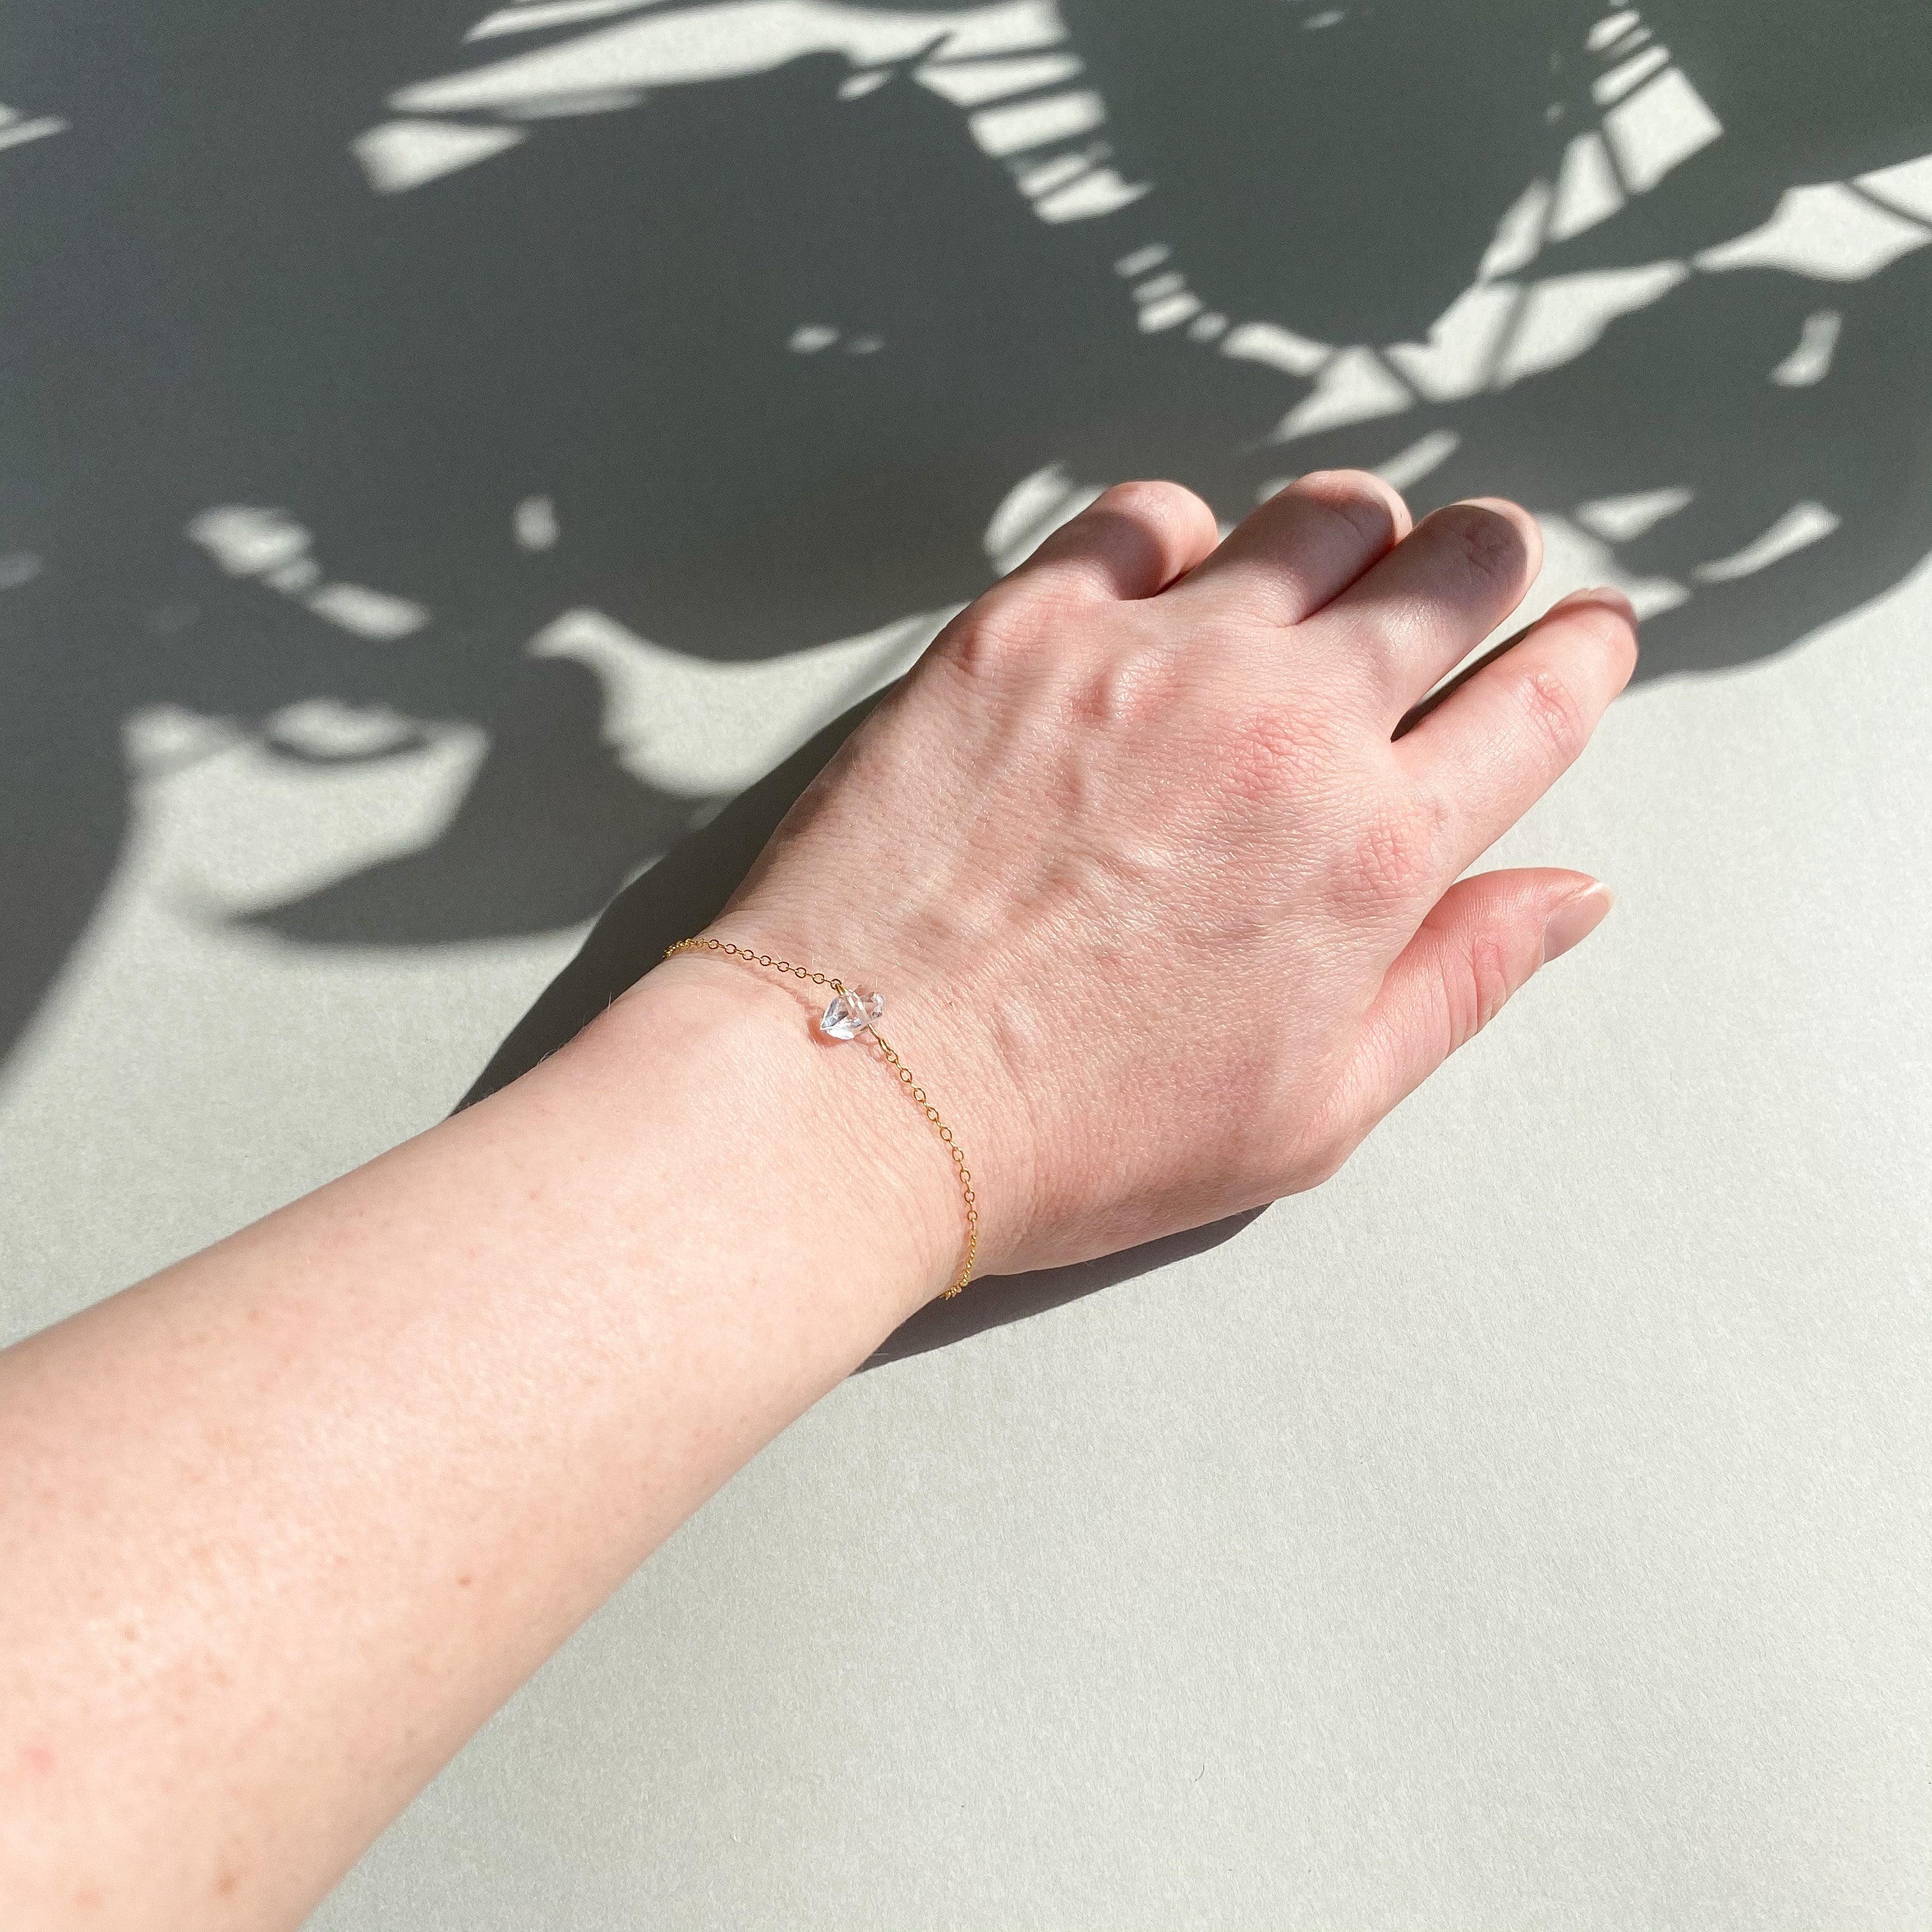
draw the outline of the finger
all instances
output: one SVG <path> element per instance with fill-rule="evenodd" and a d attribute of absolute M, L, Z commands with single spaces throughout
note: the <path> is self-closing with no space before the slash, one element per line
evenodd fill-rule
<path fill-rule="evenodd" d="M 1467 864 L 1516 822 L 1580 753 L 1611 701 L 1628 682 L 1636 662 L 1636 620 L 1628 600 L 1612 589 L 1579 592 L 1561 601 L 1506 650 L 1486 658 L 1402 736 L 1394 748 L 1399 761 L 1432 796 L 1446 800 L 1454 820 L 1448 856 L 1459 867 Z"/>
<path fill-rule="evenodd" d="M 1220 532 L 1213 512 L 1200 498 L 1180 484 L 1163 482 L 1130 482 L 1114 485 L 1051 535 L 988 595 L 1048 593 L 1081 602 L 1144 598 L 1155 596 L 1214 551 Z"/>
<path fill-rule="evenodd" d="M 1497 498 L 1453 503 L 1426 516 L 1406 538 L 1336 598 L 1322 614 L 1320 629 L 1378 685 L 1392 723 L 1518 606 L 1540 567 L 1541 537 L 1534 519 L 1520 506 Z"/>
<path fill-rule="evenodd" d="M 1288 626 L 1301 622 L 1350 585 L 1408 535 L 1412 522 L 1403 499 L 1391 486 L 1366 472 L 1311 472 L 1280 490 L 1244 519 L 1175 593 L 1216 600 L 1267 622 Z"/>
<path fill-rule="evenodd" d="M 1390 968 L 1364 1021 L 1338 1089 L 1344 1137 L 1351 1146 L 1485 1025 L 1540 968 L 1582 940 L 1602 920 L 1613 902 L 1609 888 L 1582 873 L 1551 869 L 1496 871 L 1461 880 L 1447 890 Z"/>

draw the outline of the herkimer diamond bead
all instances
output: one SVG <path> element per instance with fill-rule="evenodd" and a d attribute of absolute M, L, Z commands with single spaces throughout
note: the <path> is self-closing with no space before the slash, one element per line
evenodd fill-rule
<path fill-rule="evenodd" d="M 884 1013 L 884 1000 L 880 993 L 856 988 L 832 996 L 819 1022 L 820 1030 L 830 1038 L 849 1042 L 874 1024 Z"/>

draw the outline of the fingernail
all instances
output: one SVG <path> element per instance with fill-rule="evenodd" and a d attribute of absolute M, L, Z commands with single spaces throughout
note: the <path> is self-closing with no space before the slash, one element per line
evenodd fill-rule
<path fill-rule="evenodd" d="M 1583 603 L 1594 603 L 1608 606 L 1621 614 L 1634 627 L 1638 621 L 1636 609 L 1627 594 L 1612 586 L 1597 586 L 1577 590 L 1558 599 L 1557 608 Z"/>
<path fill-rule="evenodd" d="M 1613 904 L 1613 895 L 1606 886 L 1598 881 L 1562 902 L 1548 916 L 1543 932 L 1541 964 L 1546 964 L 1576 946 L 1600 924 Z"/>

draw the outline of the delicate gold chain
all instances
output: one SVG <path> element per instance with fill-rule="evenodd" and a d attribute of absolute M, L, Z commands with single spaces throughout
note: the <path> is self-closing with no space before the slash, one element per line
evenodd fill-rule
<path fill-rule="evenodd" d="M 963 1264 L 958 1275 L 940 1298 L 956 1297 L 967 1286 L 976 1264 L 978 1236 L 976 1198 L 964 1154 L 937 1108 L 932 1105 L 896 1051 L 869 1024 L 864 1028 L 914 1102 L 918 1105 L 948 1150 L 962 1194 L 967 1226 L 967 1243 Z M 839 979 L 729 943 L 709 938 L 689 938 L 668 947 L 664 958 L 687 950 L 708 950 L 793 976 L 814 985 L 828 987 L 842 997 L 850 997 L 850 991 Z"/>

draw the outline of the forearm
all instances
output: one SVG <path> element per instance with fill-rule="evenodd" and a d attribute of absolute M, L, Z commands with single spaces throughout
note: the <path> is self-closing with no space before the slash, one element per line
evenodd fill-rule
<path fill-rule="evenodd" d="M 1454 505 L 1420 524 L 1376 478 L 1340 473 L 1300 478 L 1220 542 L 1208 505 L 1158 484 L 1110 490 L 952 623 L 797 803 L 712 933 L 880 980 L 894 1004 L 890 1030 L 945 1105 L 943 1126 L 871 1050 L 815 1040 L 798 982 L 714 956 L 670 962 L 562 1053 L 500 1095 L 217 1249 L 0 1358 L 0 1877 L 21 1925 L 269 1926 L 293 1922 L 467 1735 L 682 1516 L 953 1274 L 970 1185 L 981 1263 L 1004 1271 L 1060 1265 L 1198 1225 L 1315 1184 L 1520 986 L 1603 917 L 1609 896 L 1582 874 L 1467 870 L 1573 758 L 1635 662 L 1628 608 L 1610 592 L 1571 597 L 1448 688 L 1442 680 L 1514 608 L 1535 571 L 1534 526 L 1511 505 Z"/>
<path fill-rule="evenodd" d="M 875 1059 L 816 1043 L 790 990 L 713 961 L 664 968 L 566 1051 L 508 1090 L 226 1242 L 0 1357 L 0 1866 L 41 1890 L 22 1923 L 148 1925 L 292 1923 L 490 1712 L 680 1521 L 940 1285 L 956 1259 L 944 1159 Z"/>

